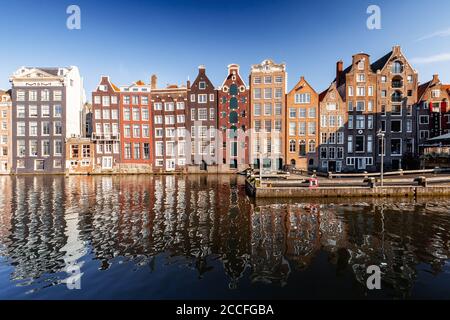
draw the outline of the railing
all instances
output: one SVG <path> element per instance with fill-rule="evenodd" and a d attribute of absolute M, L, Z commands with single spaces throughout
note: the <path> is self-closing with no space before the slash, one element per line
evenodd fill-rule
<path fill-rule="evenodd" d="M 403 98 L 402 96 L 392 96 L 392 97 L 391 101 L 394 102 L 402 102 Z"/>
<path fill-rule="evenodd" d="M 417 174 L 436 174 L 441 173 L 450 172 L 450 169 L 440 168 L 434 168 L 436 169 L 416 170 L 401 170 L 390 172 L 386 172 L 382 175 L 387 176 L 399 176 Z M 330 173 L 324 175 L 330 179 L 341 177 L 339 178 L 359 178 L 380 177 L 382 173 L 366 173 L 368 172 L 360 173 L 333 173 L 329 172 Z"/>
<path fill-rule="evenodd" d="M 92 133 L 92 140 L 120 140 L 120 134 L 100 134 Z"/>

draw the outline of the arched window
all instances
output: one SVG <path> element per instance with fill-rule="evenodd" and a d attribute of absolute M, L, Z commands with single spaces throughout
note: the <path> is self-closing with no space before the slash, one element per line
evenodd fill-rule
<path fill-rule="evenodd" d="M 306 156 L 306 142 L 305 140 L 301 140 L 299 143 L 299 155 L 302 156 Z"/>
<path fill-rule="evenodd" d="M 237 109 L 238 109 L 238 101 L 236 97 L 232 97 L 230 100 L 230 109 L 234 110 Z"/>
<path fill-rule="evenodd" d="M 396 74 L 404 72 L 403 71 L 403 64 L 399 61 L 395 61 L 392 65 L 392 73 Z"/>
<path fill-rule="evenodd" d="M 296 141 L 294 140 L 290 140 L 290 144 L 288 145 L 290 145 L 290 149 L 289 149 L 291 153 L 297 152 L 296 151 Z"/>
<path fill-rule="evenodd" d="M 230 95 L 233 95 L 234 96 L 238 94 L 238 86 L 236 84 L 232 84 L 230 87 Z"/>
<path fill-rule="evenodd" d="M 235 124 L 238 123 L 238 113 L 234 111 L 233 111 L 231 112 L 230 113 L 229 117 L 229 121 L 231 124 Z"/>
<path fill-rule="evenodd" d="M 309 140 L 309 152 L 312 153 L 316 152 L 316 145 L 315 140 Z"/>

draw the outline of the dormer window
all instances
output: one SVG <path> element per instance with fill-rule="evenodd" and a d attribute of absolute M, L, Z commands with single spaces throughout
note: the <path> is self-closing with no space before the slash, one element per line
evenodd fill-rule
<path fill-rule="evenodd" d="M 432 97 L 435 98 L 439 98 L 440 96 L 440 90 L 432 90 Z"/>

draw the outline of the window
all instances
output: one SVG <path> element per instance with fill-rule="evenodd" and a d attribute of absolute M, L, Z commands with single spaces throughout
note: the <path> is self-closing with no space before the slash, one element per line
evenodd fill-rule
<path fill-rule="evenodd" d="M 149 126 L 147 125 L 142 125 L 142 137 L 144 138 L 148 138 L 149 136 Z"/>
<path fill-rule="evenodd" d="M 195 121 L 196 119 L 196 109 L 191 109 L 191 121 Z"/>
<path fill-rule="evenodd" d="M 55 140 L 54 143 L 54 155 L 57 156 L 61 156 L 63 151 L 63 142 L 60 140 Z"/>
<path fill-rule="evenodd" d="M 429 137 L 429 131 L 427 130 L 420 130 L 420 138 L 423 139 L 428 139 Z"/>
<path fill-rule="evenodd" d="M 348 103 L 348 110 L 349 112 L 353 111 L 353 103 L 354 102 L 350 101 Z"/>
<path fill-rule="evenodd" d="M 140 136 L 140 126 L 138 125 L 133 125 L 133 137 L 135 138 L 139 138 Z"/>
<path fill-rule="evenodd" d="M 295 103 L 298 104 L 306 104 L 310 103 L 311 99 L 311 97 L 310 93 L 304 93 L 302 94 L 295 94 Z"/>
<path fill-rule="evenodd" d="M 275 83 L 283 83 L 283 77 L 281 76 L 276 76 L 275 79 Z"/>
<path fill-rule="evenodd" d="M 344 148 L 342 147 L 338 147 L 337 150 L 337 157 L 335 158 L 339 159 L 343 159 L 344 157 Z"/>
<path fill-rule="evenodd" d="M 264 99 L 272 99 L 272 88 L 264 88 Z"/>
<path fill-rule="evenodd" d="M 427 115 L 421 115 L 419 118 L 419 123 L 422 124 L 429 124 L 429 116 Z"/>
<path fill-rule="evenodd" d="M 174 111 L 174 103 L 172 102 L 166 102 L 165 104 L 164 102 L 164 107 L 165 111 Z"/>
<path fill-rule="evenodd" d="M 347 141 L 347 152 L 349 153 L 353 153 L 353 136 L 351 135 L 349 135 Z"/>
<path fill-rule="evenodd" d="M 396 74 L 404 72 L 403 71 L 403 64 L 399 61 L 395 61 L 392 65 L 391 71 Z"/>
<path fill-rule="evenodd" d="M 356 136 L 355 139 L 355 152 L 361 153 L 364 152 L 364 143 L 365 137 L 363 136 Z"/>
<path fill-rule="evenodd" d="M 306 134 L 306 122 L 299 122 L 299 133 L 297 133 L 301 136 L 305 136 Z"/>
<path fill-rule="evenodd" d="M 55 90 L 53 93 L 53 100 L 56 101 L 62 101 L 62 91 L 58 90 Z"/>
<path fill-rule="evenodd" d="M 61 117 L 62 115 L 62 106 L 60 105 L 54 105 L 54 115 L 52 116 L 57 117 Z"/>
<path fill-rule="evenodd" d="M 335 103 L 327 103 L 327 110 L 330 111 L 336 111 L 337 109 L 337 104 Z"/>
<path fill-rule="evenodd" d="M 316 133 L 316 123 L 314 122 L 309 122 L 308 125 L 308 134 L 311 135 L 315 135 Z"/>
<path fill-rule="evenodd" d="M 282 114 L 282 104 L 280 103 L 275 103 L 275 115 L 277 116 L 281 116 Z"/>
<path fill-rule="evenodd" d="M 296 134 L 296 123 L 294 122 L 290 122 L 289 125 L 289 135 L 291 136 L 295 136 Z"/>
<path fill-rule="evenodd" d="M 407 119 L 406 122 L 406 129 L 408 133 L 411 133 L 413 128 L 412 127 L 412 119 Z"/>
<path fill-rule="evenodd" d="M 296 151 L 296 141 L 294 140 L 290 140 L 289 145 L 289 152 L 291 153 L 295 153 Z"/>
<path fill-rule="evenodd" d="M 255 88 L 254 90 L 253 97 L 254 95 L 254 99 L 261 99 L 261 88 Z"/>
<path fill-rule="evenodd" d="M 140 143 L 134 143 L 134 159 L 138 160 L 139 158 L 140 160 Z"/>
<path fill-rule="evenodd" d="M 371 100 L 368 102 L 368 111 L 371 112 L 373 111 L 374 102 Z"/>
<path fill-rule="evenodd" d="M 33 90 L 31 91 L 29 91 L 29 101 L 37 101 L 37 91 Z"/>
<path fill-rule="evenodd" d="M 356 106 L 356 111 L 365 111 L 365 102 L 363 101 L 357 101 Z"/>
<path fill-rule="evenodd" d="M 167 116 L 165 116 L 165 124 L 167 125 L 171 125 L 175 124 L 175 116 L 171 115 Z"/>
<path fill-rule="evenodd" d="M 156 103 L 154 103 L 154 110 L 157 111 L 161 111 L 162 109 L 162 103 L 158 102 Z"/>
<path fill-rule="evenodd" d="M 336 133 L 332 132 L 330 133 L 329 134 L 328 144 L 336 144 Z"/>
<path fill-rule="evenodd" d="M 328 140 L 327 142 L 327 134 L 326 132 L 322 132 L 321 135 L 321 144 L 327 144 Z"/>
<path fill-rule="evenodd" d="M 103 119 L 107 119 L 106 120 L 110 118 L 110 110 L 108 109 L 103 109 L 102 115 L 103 113 Z"/>
<path fill-rule="evenodd" d="M 62 123 L 59 121 L 55 121 L 54 124 L 54 135 L 62 135 Z"/>
<path fill-rule="evenodd" d="M 299 118 L 303 118 L 302 119 L 306 118 L 306 108 L 299 108 Z"/>
<path fill-rule="evenodd" d="M 282 97 L 282 88 L 275 88 L 275 98 L 277 99 L 281 99 Z"/>
<path fill-rule="evenodd" d="M 323 159 L 327 159 L 328 157 L 328 152 L 326 151 L 328 151 L 327 147 L 320 147 L 320 158 Z"/>
<path fill-rule="evenodd" d="M 124 155 L 125 159 L 131 159 L 131 143 L 125 143 L 124 148 L 124 153 L 125 153 Z"/>
<path fill-rule="evenodd" d="M 37 136 L 38 134 L 38 127 L 37 122 L 30 122 L 29 125 L 29 135 L 32 136 Z"/>
<path fill-rule="evenodd" d="M 207 94 L 199 94 L 198 97 L 198 103 L 203 104 L 207 103 Z"/>
<path fill-rule="evenodd" d="M 348 88 L 348 96 L 352 97 L 354 95 L 353 88 L 354 87 L 350 86 Z"/>
<path fill-rule="evenodd" d="M 365 96 L 365 87 L 357 87 L 357 96 Z"/>
<path fill-rule="evenodd" d="M 139 108 L 133 107 L 132 109 L 133 117 L 133 121 L 139 121 L 140 119 L 140 112 Z"/>
<path fill-rule="evenodd" d="M 306 141 L 302 140 L 299 143 L 299 156 L 302 157 L 306 156 Z"/>
<path fill-rule="evenodd" d="M 17 122 L 17 136 L 25 136 L 26 132 L 26 126 L 24 122 Z"/>
<path fill-rule="evenodd" d="M 261 116 L 261 104 L 257 103 L 255 103 L 254 106 L 254 116 Z"/>
<path fill-rule="evenodd" d="M 366 138 L 368 139 L 367 144 L 367 151 L 368 153 L 372 153 L 373 151 L 373 137 L 374 136 L 370 135 Z"/>
<path fill-rule="evenodd" d="M 398 138 L 391 138 L 391 155 L 401 155 L 402 153 L 402 139 Z"/>
<path fill-rule="evenodd" d="M 316 151 L 316 145 L 315 140 L 309 140 L 308 149 L 309 147 L 309 153 L 315 153 Z"/>
<path fill-rule="evenodd" d="M 41 91 L 41 100 L 44 101 L 49 101 L 50 99 L 50 95 L 49 90 L 45 89 Z"/>
<path fill-rule="evenodd" d="M 50 156 L 50 141 L 48 140 L 43 140 L 42 143 L 42 156 Z"/>
<path fill-rule="evenodd" d="M 161 128 L 156 128 L 155 131 L 155 137 L 160 138 L 164 137 L 163 136 L 163 129 Z"/>
<path fill-rule="evenodd" d="M 392 120 L 391 123 L 391 132 L 397 133 L 402 132 L 402 121 L 400 120 Z"/>
<path fill-rule="evenodd" d="M 320 126 L 323 128 L 327 127 L 327 117 L 326 115 L 322 115 L 321 117 L 321 121 Z"/>
<path fill-rule="evenodd" d="M 365 74 L 358 74 L 357 77 L 357 82 L 365 82 Z"/>
<path fill-rule="evenodd" d="M 198 111 L 198 120 L 205 121 L 208 119 L 207 116 L 207 108 L 199 108 Z"/>
<path fill-rule="evenodd" d="M 16 97 L 17 101 L 25 101 L 25 92 L 21 90 L 18 90 L 16 93 Z"/>
<path fill-rule="evenodd" d="M 337 135 L 337 144 L 344 144 L 344 133 L 342 132 L 338 132 Z"/>
<path fill-rule="evenodd" d="M 265 103 L 264 106 L 264 115 L 267 116 L 271 116 L 272 114 L 272 104 L 268 103 Z"/>
<path fill-rule="evenodd" d="M 308 117 L 311 118 L 315 118 L 316 116 L 316 108 L 314 107 L 310 108 L 309 107 L 308 113 Z"/>
<path fill-rule="evenodd" d="M 407 78 L 408 83 L 413 83 L 413 76 L 412 75 L 408 75 Z"/>
<path fill-rule="evenodd" d="M 254 84 L 261 84 L 261 77 L 257 76 L 259 77 L 254 77 Z"/>
<path fill-rule="evenodd" d="M 373 86 L 369 86 L 368 89 L 368 96 L 373 96 Z"/>
<path fill-rule="evenodd" d="M 369 129 L 373 129 L 373 115 L 368 115 L 368 119 L 367 128 Z"/>
<path fill-rule="evenodd" d="M 296 108 L 289 108 L 289 116 L 291 119 L 295 119 L 296 117 Z"/>
<path fill-rule="evenodd" d="M 353 129 L 354 126 L 353 121 L 353 116 L 349 116 L 348 119 L 348 129 Z"/>
<path fill-rule="evenodd" d="M 177 115 L 177 123 L 185 123 L 185 115 Z"/>
<path fill-rule="evenodd" d="M 23 105 L 18 105 L 17 108 L 17 118 L 25 118 L 25 106 Z"/>
<path fill-rule="evenodd" d="M 356 129 L 365 129 L 365 116 L 363 115 L 357 115 L 356 118 Z"/>
<path fill-rule="evenodd" d="M 158 115 L 154 117 L 154 120 L 155 124 L 162 124 L 163 120 L 162 116 Z"/>
<path fill-rule="evenodd" d="M 123 116 L 124 120 L 129 121 L 131 116 L 130 112 L 130 108 L 129 107 L 125 107 L 123 110 Z"/>
<path fill-rule="evenodd" d="M 108 96 L 102 96 L 102 105 L 106 107 L 109 107 L 110 105 L 110 97 Z"/>
<path fill-rule="evenodd" d="M 43 171 L 45 168 L 45 161 L 43 160 L 35 160 L 34 163 L 34 169 L 37 171 Z"/>
<path fill-rule="evenodd" d="M 271 84 L 272 82 L 272 77 L 270 76 L 265 76 L 264 79 L 264 83 L 267 84 Z"/>
<path fill-rule="evenodd" d="M 30 105 L 29 108 L 29 117 L 33 117 L 34 118 L 38 116 L 38 107 L 35 105 Z"/>
<path fill-rule="evenodd" d="M 199 84 L 199 89 L 203 90 L 206 89 L 206 82 L 204 81 L 200 81 Z"/>

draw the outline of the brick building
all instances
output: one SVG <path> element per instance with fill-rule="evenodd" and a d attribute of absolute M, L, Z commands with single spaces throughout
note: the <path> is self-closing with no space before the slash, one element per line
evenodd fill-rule
<path fill-rule="evenodd" d="M 218 158 L 221 172 L 234 172 L 243 170 L 248 168 L 249 160 L 249 143 L 248 130 L 250 126 L 250 118 L 249 113 L 250 109 L 249 94 L 249 90 L 239 73 L 239 65 L 235 64 L 228 65 L 228 74 L 218 90 L 218 109 L 219 113 L 218 120 L 218 127 L 221 132 L 220 142 L 218 142 L 219 150 Z"/>
<path fill-rule="evenodd" d="M 285 139 L 286 143 L 284 146 L 285 150 L 287 165 L 290 167 L 305 170 L 311 170 L 315 169 L 319 166 L 317 148 L 319 144 L 319 95 L 307 81 L 302 76 L 293 89 L 286 95 L 286 135 Z"/>
<path fill-rule="evenodd" d="M 120 127 L 121 137 L 120 141 L 121 149 L 121 172 L 128 171 L 151 172 L 153 160 L 153 142 L 151 110 L 152 106 L 151 101 L 151 86 L 141 81 L 137 81 L 131 85 L 120 87 Z"/>
<path fill-rule="evenodd" d="M 252 129 L 252 137 L 250 141 L 251 147 L 251 158 L 252 164 L 256 167 L 260 168 L 260 161 L 264 163 L 264 168 L 275 170 L 281 170 L 286 162 L 285 145 L 286 122 L 283 120 L 286 118 L 285 107 L 285 100 L 287 81 L 286 64 L 277 64 L 270 60 L 265 60 L 260 64 L 252 65 L 249 79 L 250 85 L 250 98 L 251 102 L 249 115 Z"/>
<path fill-rule="evenodd" d="M 11 127 L 11 112 L 12 110 L 11 91 L 0 90 L 0 174 L 6 174 L 10 173 L 11 165 L 11 141 L 12 143 L 11 134 L 12 134 Z"/>
<path fill-rule="evenodd" d="M 204 66 L 199 66 L 197 76 L 190 88 L 188 104 L 186 111 L 186 127 L 191 133 L 191 155 L 188 164 L 193 167 L 197 167 L 203 171 L 208 171 L 208 167 L 213 166 L 217 167 L 217 148 L 216 141 L 217 119 L 217 92 L 212 83 L 206 74 L 206 70 Z"/>
<path fill-rule="evenodd" d="M 188 92 L 190 88 L 190 84 L 188 81 L 186 86 L 169 85 L 164 88 L 157 88 L 157 77 L 153 74 L 151 82 L 151 102 L 153 109 L 153 139 L 154 143 L 153 164 L 153 172 L 165 172 L 184 171 L 186 168 L 187 158 L 190 157 L 190 140 L 188 136 L 189 132 L 186 128 L 186 109 L 188 98 Z"/>
<path fill-rule="evenodd" d="M 121 139 L 120 124 L 120 89 L 112 83 L 108 76 L 103 76 L 98 86 L 92 94 L 92 110 L 93 114 L 92 125 L 93 126 L 92 139 L 95 144 L 95 155 L 94 172 L 110 172 L 119 170 L 121 160 L 120 143 Z"/>

